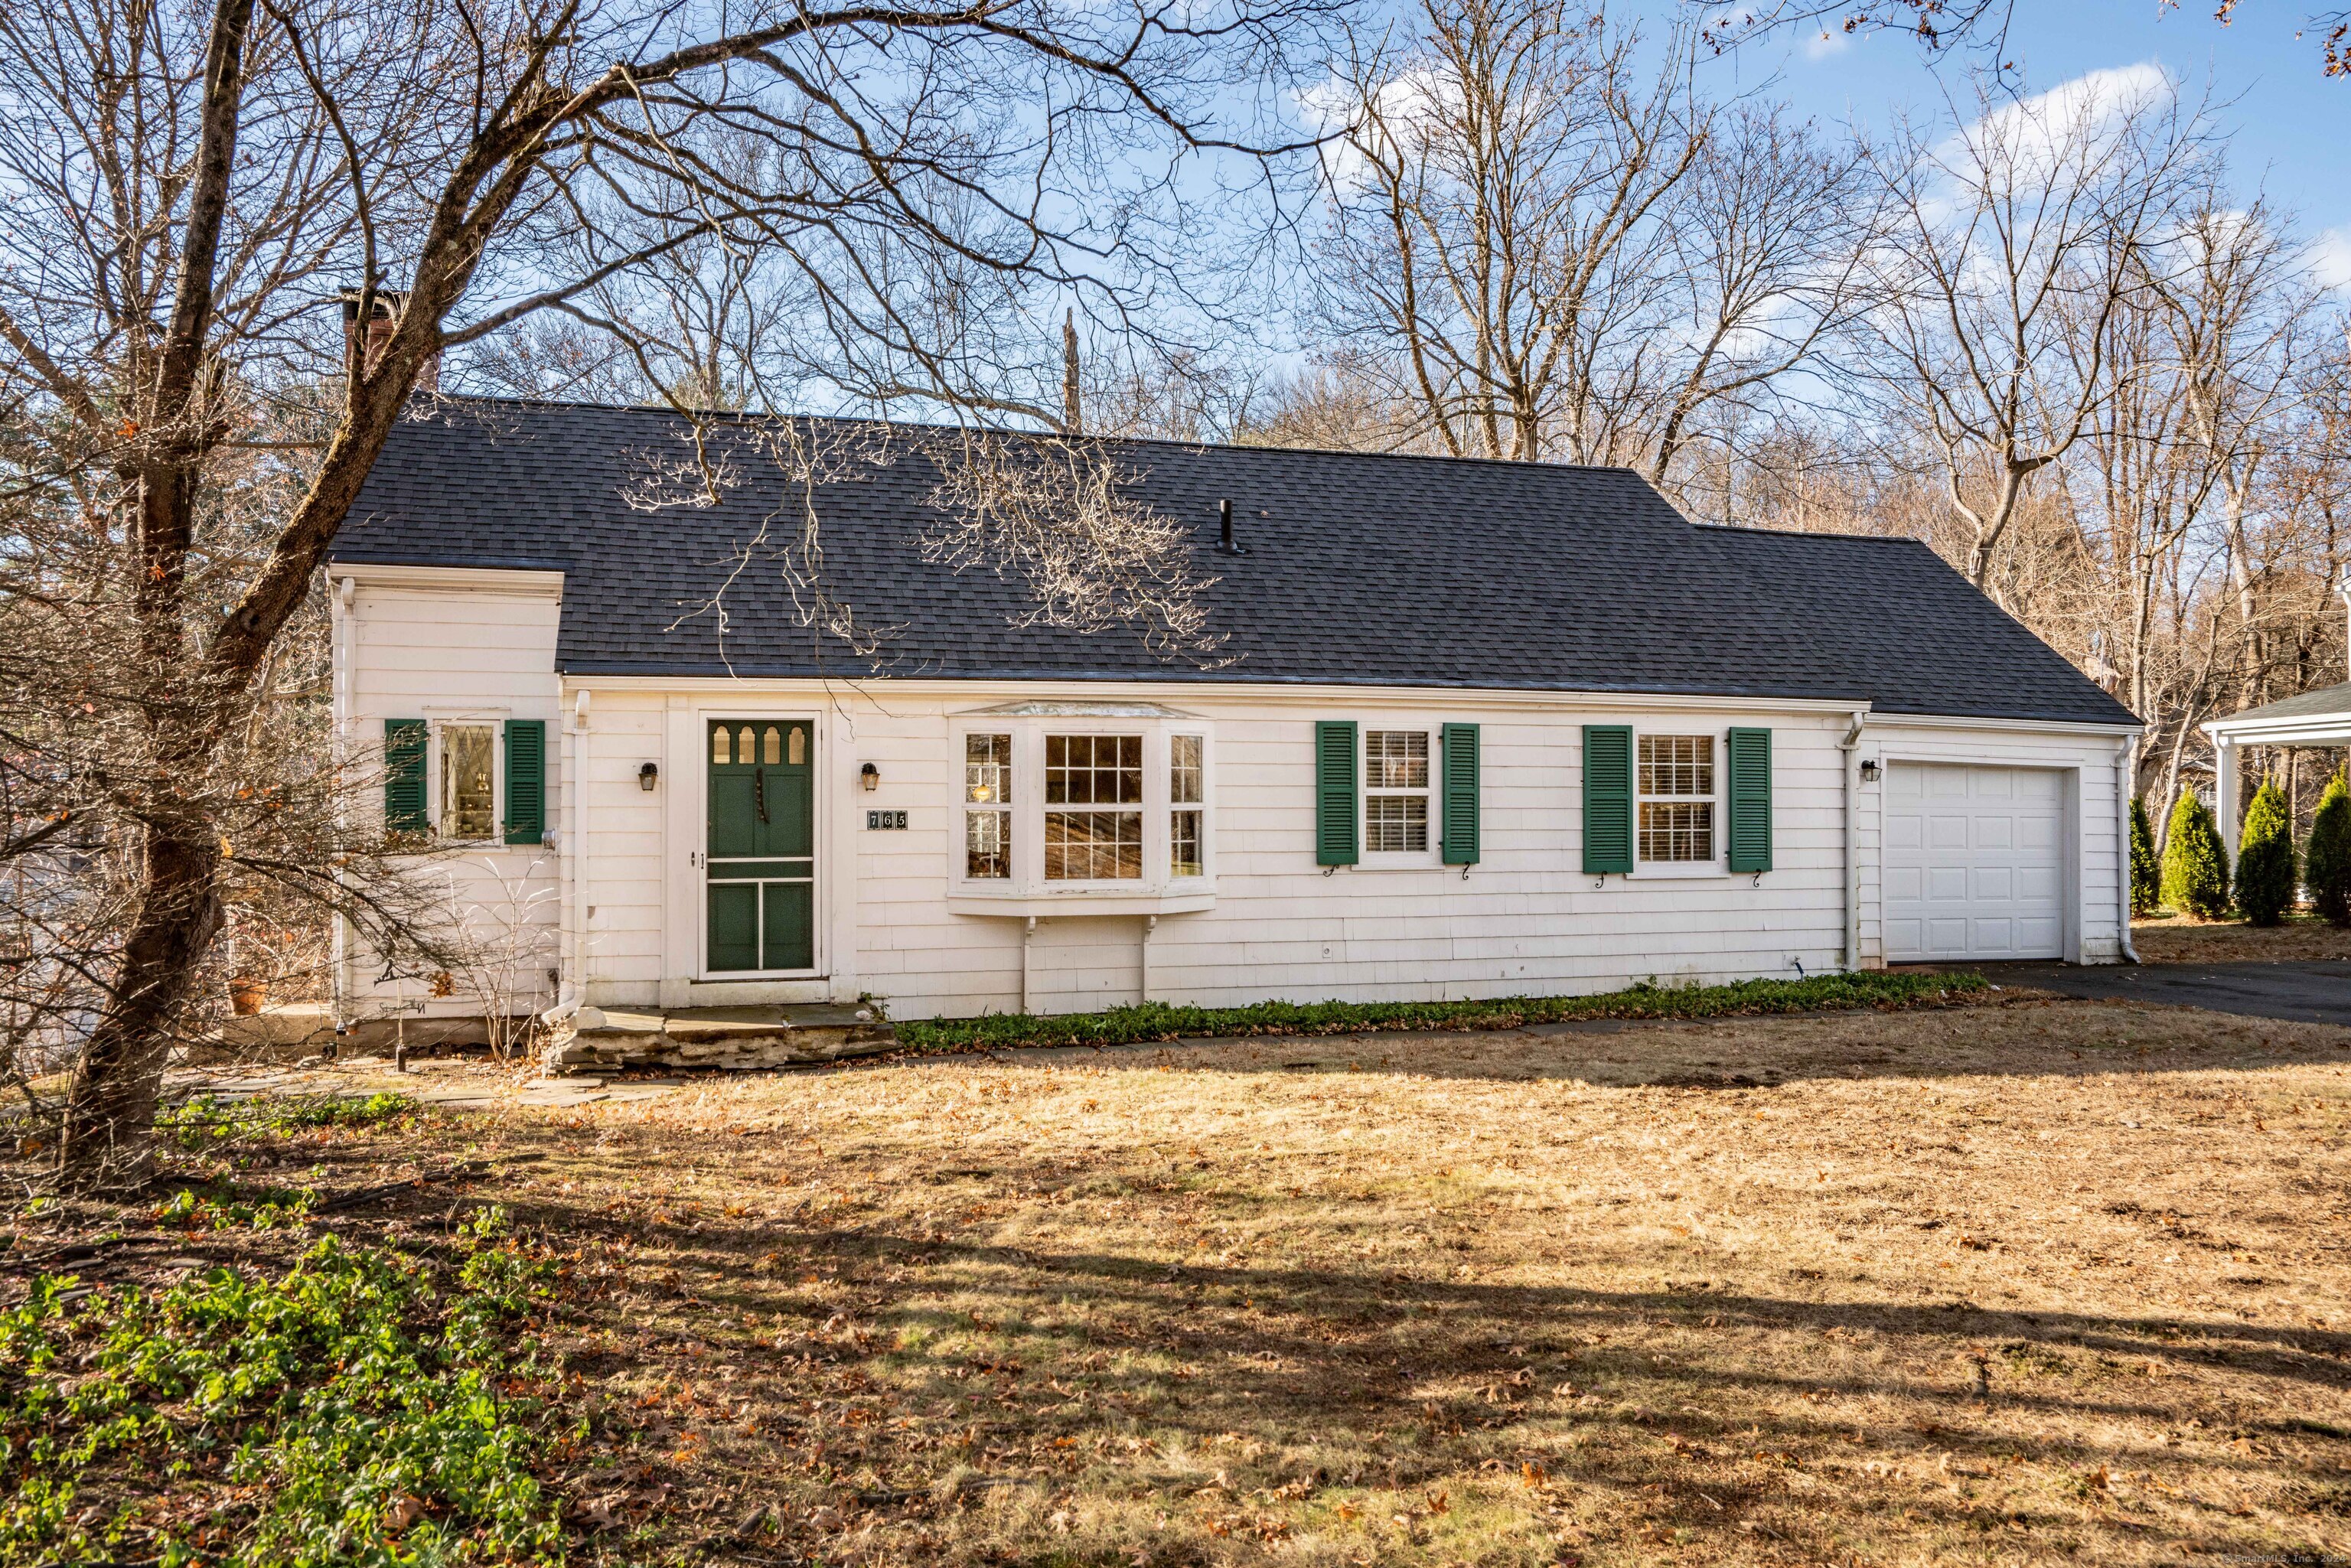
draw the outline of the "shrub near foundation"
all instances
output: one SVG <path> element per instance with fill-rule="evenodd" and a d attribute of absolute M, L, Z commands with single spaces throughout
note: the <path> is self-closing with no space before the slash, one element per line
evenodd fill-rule
<path fill-rule="evenodd" d="M 2166 903 L 2201 920 L 2218 920 L 2228 913 L 2231 901 L 2229 873 L 2224 849 L 2212 813 L 2198 797 L 2184 793 L 2171 815 L 2163 864 L 2163 895 Z"/>
<path fill-rule="evenodd" d="M 2351 926 L 2351 785 L 2340 772 L 2330 780 L 2319 804 L 2306 854 L 2305 877 L 2316 912 L 2335 926 Z"/>
<path fill-rule="evenodd" d="M 2250 923 L 2257 926 L 2276 926 L 2294 902 L 2299 876 L 2288 805 L 2274 780 L 2265 779 L 2248 806 L 2235 873 L 2236 903 Z"/>
<path fill-rule="evenodd" d="M 2131 913 L 2141 916 L 2152 914 L 2161 904 L 2162 864 L 2157 853 L 2144 797 L 2134 797 L 2131 804 L 2129 853 Z"/>

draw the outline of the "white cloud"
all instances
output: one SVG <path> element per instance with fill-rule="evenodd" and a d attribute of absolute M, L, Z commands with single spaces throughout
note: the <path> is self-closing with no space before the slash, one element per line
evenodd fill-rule
<path fill-rule="evenodd" d="M 1458 82 L 1435 68 L 1422 65 L 1407 68 L 1375 89 L 1369 107 L 1376 112 L 1375 121 L 1364 113 L 1365 106 L 1353 84 L 1336 76 L 1298 91 L 1295 100 L 1301 118 L 1320 135 L 1334 136 L 1353 127 L 1353 133 L 1326 144 L 1322 152 L 1327 175 L 1334 188 L 1355 193 L 1370 183 L 1370 162 L 1364 152 L 1365 141 L 1393 156 L 1396 147 L 1387 139 L 1395 138 L 1408 148 L 1418 145 L 1422 137 L 1442 135 L 1441 126 L 1458 118 L 1462 95 Z"/>
<path fill-rule="evenodd" d="M 1852 34 L 1842 29 L 1823 26 L 1805 40 L 1803 49 L 1806 60 L 1820 61 L 1844 53 L 1851 47 L 1854 40 Z"/>
<path fill-rule="evenodd" d="M 2151 60 L 2132 65 L 2092 70 L 2037 94 L 1994 109 L 1961 134 L 1971 145 L 2004 147 L 2022 162 L 2037 150 L 2046 152 L 2085 137 L 2095 142 L 2131 116 L 2158 106 L 2176 94 L 2177 81 L 2168 68 Z"/>
<path fill-rule="evenodd" d="M 2331 290 L 2351 289 L 2351 232 L 2335 226 L 2323 231 L 2313 245 L 2311 254 L 2312 275 L 2321 286 Z"/>

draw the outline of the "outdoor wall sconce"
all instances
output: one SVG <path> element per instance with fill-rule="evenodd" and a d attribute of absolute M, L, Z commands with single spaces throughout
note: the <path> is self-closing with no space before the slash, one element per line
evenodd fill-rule
<path fill-rule="evenodd" d="M 656 788 L 658 774 L 658 765 L 652 761 L 646 761 L 641 765 L 637 777 L 641 790 L 651 792 Z"/>
<path fill-rule="evenodd" d="M 862 766 L 860 772 L 860 779 L 862 789 L 868 792 L 877 790 L 880 780 L 880 771 L 875 764 L 868 762 Z"/>
<path fill-rule="evenodd" d="M 1860 777 L 1863 781 L 1873 783 L 1877 781 L 1880 776 L 1880 764 L 1876 758 L 1863 759 L 1860 768 Z"/>

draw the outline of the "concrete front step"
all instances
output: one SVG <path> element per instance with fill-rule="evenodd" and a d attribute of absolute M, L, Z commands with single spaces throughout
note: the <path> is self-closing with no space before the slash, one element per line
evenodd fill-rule
<path fill-rule="evenodd" d="M 893 1027 L 874 1018 L 871 1009 L 851 1006 L 813 1004 L 765 1007 L 719 1007 L 672 1009 L 582 1009 L 574 1035 L 549 1046 L 546 1060 L 550 1071 L 569 1071 L 643 1066 L 707 1067 L 745 1070 L 826 1061 L 887 1051 L 896 1044 Z"/>

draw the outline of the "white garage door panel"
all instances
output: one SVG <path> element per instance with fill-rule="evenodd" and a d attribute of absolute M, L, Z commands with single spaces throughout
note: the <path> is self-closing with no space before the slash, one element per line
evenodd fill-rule
<path fill-rule="evenodd" d="M 2066 879 L 2063 863 L 2063 775 L 2055 770 L 1896 762 L 1889 767 L 1885 808 L 1884 924 L 1889 961 L 2061 957 Z"/>

